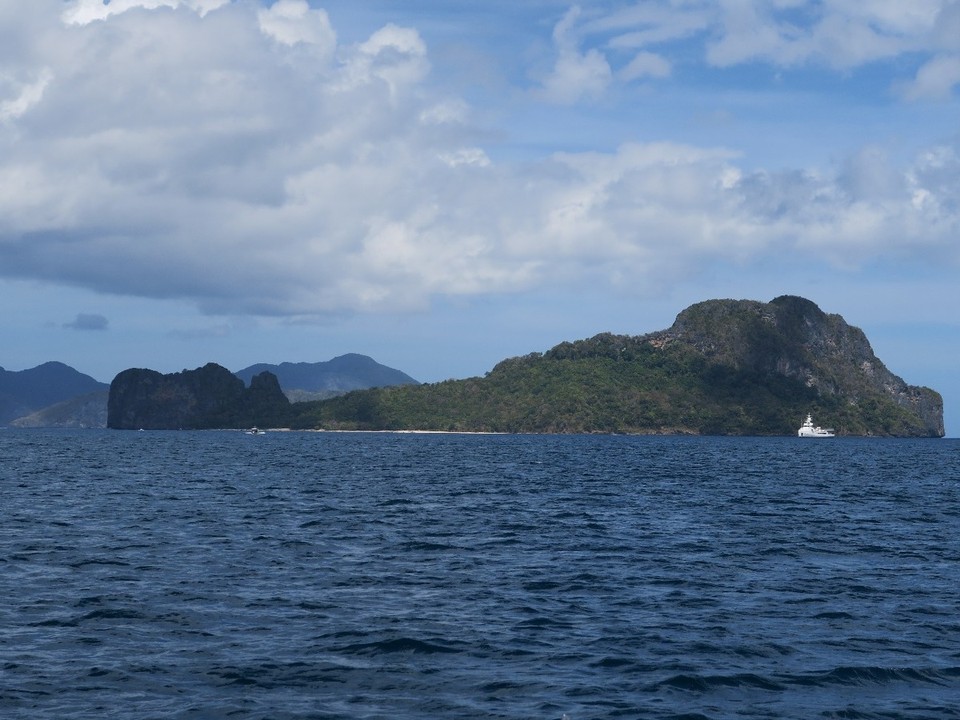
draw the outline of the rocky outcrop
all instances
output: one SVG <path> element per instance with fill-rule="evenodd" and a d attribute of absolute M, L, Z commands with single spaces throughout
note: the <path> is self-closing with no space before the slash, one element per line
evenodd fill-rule
<path fill-rule="evenodd" d="M 800 381 L 823 399 L 836 401 L 852 410 L 886 400 L 916 418 L 916 434 L 944 436 L 943 403 L 940 395 L 931 389 L 910 385 L 889 370 L 876 356 L 862 329 L 849 325 L 840 315 L 824 313 L 814 302 L 797 296 L 781 296 L 768 303 L 745 300 L 713 300 L 693 305 L 679 314 L 671 328 L 646 336 L 661 347 L 671 344 L 690 346 L 711 362 L 758 375 L 776 375 Z M 873 434 L 868 428 L 864 434 Z"/>
<path fill-rule="evenodd" d="M 129 369 L 118 374 L 110 386 L 107 410 L 107 427 L 117 429 L 193 429 L 259 427 L 279 426 L 286 423 L 289 404 L 275 376 L 267 372 L 253 377 L 249 387 L 226 368 L 210 362 L 202 368 L 166 375 L 149 369 Z"/>

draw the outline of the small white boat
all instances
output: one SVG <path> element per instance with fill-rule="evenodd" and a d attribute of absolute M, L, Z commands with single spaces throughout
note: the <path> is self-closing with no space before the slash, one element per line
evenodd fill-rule
<path fill-rule="evenodd" d="M 798 431 L 798 437 L 830 438 L 836 436 L 832 428 L 823 428 L 814 425 L 810 414 L 808 414 L 804 422 Z"/>
<path fill-rule="evenodd" d="M 265 434 L 265 431 L 261 430 L 260 429 L 256 427 L 252 427 L 251 429 L 246 431 L 246 434 L 252 435 L 256 435 Z"/>

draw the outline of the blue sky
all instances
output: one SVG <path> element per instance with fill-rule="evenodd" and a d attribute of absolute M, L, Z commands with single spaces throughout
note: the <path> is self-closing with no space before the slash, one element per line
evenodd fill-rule
<path fill-rule="evenodd" d="M 481 375 L 502 359 L 607 331 L 636 335 L 664 328 L 689 304 L 711 298 L 771 299 L 780 294 L 800 294 L 865 331 L 881 361 L 910 383 L 931 386 L 943 393 L 948 436 L 960 434 L 960 283 L 960 3 L 955 0 L 668 0 L 622 1 L 310 0 L 0 0 L 0 297 L 1 366 L 14 371 L 57 359 L 106 382 L 128 366 L 174 371 L 215 361 L 235 370 L 257 362 L 318 361 L 357 351 L 426 381 Z"/>

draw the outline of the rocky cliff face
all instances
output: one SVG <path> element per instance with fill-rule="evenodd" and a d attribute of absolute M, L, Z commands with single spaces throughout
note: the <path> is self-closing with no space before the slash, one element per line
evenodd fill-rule
<path fill-rule="evenodd" d="M 671 328 L 646 336 L 650 341 L 661 346 L 672 344 L 691 347 L 711 362 L 758 374 L 778 375 L 800 381 L 824 399 L 832 399 L 852 409 L 866 408 L 884 400 L 916 419 L 916 434 L 944 436 L 942 397 L 932 389 L 909 385 L 886 368 L 876 356 L 863 331 L 847 324 L 841 316 L 825 313 L 813 302 L 796 296 L 781 296 L 767 303 L 753 301 L 713 300 L 694 305 L 681 312 Z"/>
<path fill-rule="evenodd" d="M 107 427 L 117 429 L 181 429 L 230 428 L 279 425 L 285 422 L 289 404 L 274 376 L 267 372 L 253 377 L 249 388 L 227 369 L 210 362 L 200 369 L 165 375 L 149 369 L 130 369 L 122 372 L 111 382 L 107 411 Z"/>

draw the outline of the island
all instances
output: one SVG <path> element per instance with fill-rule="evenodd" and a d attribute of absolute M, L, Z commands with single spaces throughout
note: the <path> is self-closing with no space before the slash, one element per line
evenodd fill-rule
<path fill-rule="evenodd" d="M 111 385 L 107 425 L 118 428 L 149 427 L 175 428 L 269 426 L 298 429 L 542 433 L 607 433 L 721 435 L 797 435 L 797 427 L 810 412 L 836 430 L 837 436 L 943 437 L 943 400 L 935 390 L 906 384 L 876 357 L 864 333 L 838 315 L 825 313 L 812 301 L 796 296 L 780 296 L 767 303 L 750 300 L 708 300 L 683 310 L 669 329 L 636 336 L 602 333 L 588 339 L 563 342 L 549 350 L 503 360 L 483 377 L 359 390 L 322 401 L 282 404 L 280 387 L 269 373 L 247 389 L 210 368 L 168 376 L 153 376 L 142 370 L 121 372 Z"/>

